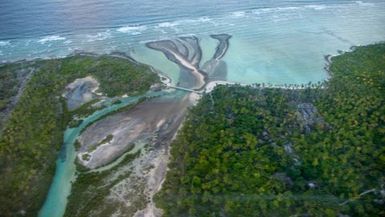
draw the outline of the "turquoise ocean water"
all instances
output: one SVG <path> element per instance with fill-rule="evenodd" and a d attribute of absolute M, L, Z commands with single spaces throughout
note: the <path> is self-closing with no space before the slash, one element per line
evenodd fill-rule
<path fill-rule="evenodd" d="M 161 54 L 146 48 L 144 42 L 187 35 L 197 35 L 201 40 L 201 44 L 205 53 L 204 58 L 209 59 L 217 42 L 208 36 L 214 33 L 227 33 L 233 35 L 230 44 L 230 48 L 224 59 L 228 66 L 228 80 L 243 83 L 265 82 L 273 84 L 314 82 L 328 78 L 324 70 L 324 55 L 336 54 L 338 50 L 348 50 L 351 46 L 367 44 L 385 40 L 385 1 L 341 1 L 334 0 L 312 1 L 298 1 L 288 0 L 269 1 L 231 0 L 195 1 L 115 0 L 111 1 L 101 0 L 92 1 L 58 0 L 33 0 L 0 1 L 0 62 L 24 59 L 62 57 L 79 50 L 101 53 L 108 53 L 112 51 L 123 51 L 129 53 L 138 60 L 152 65 L 170 75 L 175 80 L 178 76 L 178 68 Z"/>

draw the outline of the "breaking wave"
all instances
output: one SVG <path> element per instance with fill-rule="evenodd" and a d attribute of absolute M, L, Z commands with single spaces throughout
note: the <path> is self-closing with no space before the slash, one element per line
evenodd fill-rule
<path fill-rule="evenodd" d="M 112 37 L 111 33 L 109 32 L 111 31 L 105 31 L 107 32 L 103 32 L 92 35 L 87 35 L 86 38 L 87 36 L 87 41 L 89 42 L 98 41 L 102 41 Z"/>
<path fill-rule="evenodd" d="M 46 36 L 42 38 L 39 40 L 38 41 L 39 43 L 44 44 L 48 42 L 55 41 L 67 40 L 66 39 L 66 38 L 61 36 L 53 35 L 51 36 Z"/>
<path fill-rule="evenodd" d="M 130 33 L 134 35 L 142 34 L 142 31 L 145 31 L 147 28 L 147 26 L 139 25 L 131 25 L 133 26 L 129 25 L 131 26 L 126 26 L 118 28 L 117 31 L 123 33 Z"/>
<path fill-rule="evenodd" d="M 323 10 L 327 8 L 329 6 L 323 5 L 308 5 L 304 6 L 305 8 L 317 10 Z"/>
<path fill-rule="evenodd" d="M 244 11 L 235 11 L 237 12 L 232 12 L 232 14 L 230 14 L 234 17 L 245 17 L 246 16 L 246 12 Z"/>
<path fill-rule="evenodd" d="M 359 5 L 360 6 L 374 6 L 374 3 L 370 3 L 361 1 L 356 1 L 355 3 Z"/>
<path fill-rule="evenodd" d="M 168 28 L 177 26 L 181 23 L 177 21 L 173 22 L 167 22 L 159 23 L 157 27 L 160 28 Z"/>
<path fill-rule="evenodd" d="M 5 46 L 11 45 L 10 41 L 0 41 L 0 47 Z"/>
<path fill-rule="evenodd" d="M 155 27 L 158 28 L 173 28 L 180 25 L 189 24 L 210 23 L 208 22 L 213 22 L 211 18 L 207 16 L 203 16 L 196 19 L 186 19 L 169 22 L 164 22 L 160 23 Z"/>

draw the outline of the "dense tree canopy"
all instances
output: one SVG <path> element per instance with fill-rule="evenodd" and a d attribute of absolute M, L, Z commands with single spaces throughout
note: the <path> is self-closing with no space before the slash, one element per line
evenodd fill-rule
<path fill-rule="evenodd" d="M 35 69 L 11 115 L 4 125 L 4 131 L 0 138 L 0 216 L 36 216 L 38 211 L 41 207 L 47 193 L 54 172 L 57 155 L 63 141 L 63 134 L 73 114 L 82 113 L 89 110 L 83 106 L 76 111 L 71 112 L 67 111 L 65 100 L 61 97 L 66 85 L 77 79 L 92 75 L 99 81 L 101 90 L 108 96 L 119 96 L 125 94 L 133 95 L 148 90 L 151 84 L 158 81 L 158 76 L 151 71 L 149 67 L 120 58 L 108 56 L 93 56 L 78 55 L 60 59 L 35 61 L 27 66 Z M 1 102 L 8 102 L 10 97 L 15 96 L 15 89 L 8 90 L 7 79 L 17 73 L 14 69 L 19 69 L 21 62 L 0 66 L 0 93 L 10 93 L 0 97 Z"/>
<path fill-rule="evenodd" d="M 313 85 L 309 84 L 305 89 L 285 89 L 261 88 L 256 85 L 247 87 L 235 86 L 219 86 L 211 93 L 206 95 L 191 111 L 171 150 L 172 158 L 169 165 L 170 169 L 162 189 L 156 198 L 158 206 L 164 209 L 166 216 L 349 216 L 385 216 L 385 47 L 385 43 L 356 48 L 351 52 L 332 58 L 330 69 L 331 78 L 323 84 Z"/>

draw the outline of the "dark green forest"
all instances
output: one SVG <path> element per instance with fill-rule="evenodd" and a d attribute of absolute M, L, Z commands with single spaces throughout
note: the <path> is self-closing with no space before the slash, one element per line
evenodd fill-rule
<path fill-rule="evenodd" d="M 0 136 L 0 216 L 36 216 L 42 205 L 49 188 L 54 173 L 57 156 L 63 141 L 63 134 L 73 115 L 82 114 L 88 109 L 83 106 L 77 110 L 68 112 L 65 100 L 61 97 L 66 85 L 77 79 L 90 75 L 95 77 L 100 83 L 100 91 L 109 97 L 118 96 L 125 94 L 134 95 L 147 91 L 152 84 L 159 81 L 158 76 L 147 66 L 119 58 L 108 56 L 96 56 L 76 55 L 61 59 L 39 60 L 26 64 L 34 71 L 16 105 L 4 123 L 4 128 Z M 22 63 L 15 63 L 11 64 L 0 65 L 0 109 L 5 109 L 6 105 L 16 94 L 19 86 L 16 69 L 20 69 Z"/>
<path fill-rule="evenodd" d="M 22 61 L 16 64 L 11 64 L 0 66 L 0 135 L 4 126 L 4 122 L 5 122 L 9 113 L 14 107 L 18 97 L 18 92 L 22 90 L 26 83 L 28 79 L 28 76 L 33 70 L 32 66 L 34 62 L 28 62 Z"/>
<path fill-rule="evenodd" d="M 165 216 L 195 216 L 199 217 L 212 216 L 335 216 L 385 216 L 385 43 L 361 47 L 356 47 L 350 52 L 334 57 L 329 67 L 330 79 L 324 83 L 295 86 L 288 85 L 289 89 L 266 88 L 256 85 L 246 87 L 238 86 L 218 86 L 213 92 L 206 94 L 196 106 L 192 108 L 182 128 L 172 146 L 170 168 L 161 192 L 156 195 L 157 205 L 165 211 Z"/>

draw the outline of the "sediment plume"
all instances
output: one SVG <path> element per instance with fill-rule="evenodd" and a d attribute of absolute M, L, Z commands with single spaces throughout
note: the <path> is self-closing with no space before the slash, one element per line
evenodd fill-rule
<path fill-rule="evenodd" d="M 180 79 L 178 83 L 178 86 L 195 90 L 202 90 L 209 80 L 214 80 L 210 78 L 212 74 L 215 78 L 226 79 L 227 71 L 227 65 L 221 60 L 228 50 L 230 35 L 226 34 L 211 35 L 211 37 L 219 41 L 215 52 L 212 58 L 201 67 L 202 51 L 197 37 L 193 36 L 187 36 L 174 39 L 155 41 L 146 43 L 146 47 L 160 51 L 171 61 L 177 64 L 180 68 Z"/>
<path fill-rule="evenodd" d="M 210 35 L 210 37 L 211 37 L 218 40 L 219 42 L 218 46 L 217 46 L 215 54 L 214 54 L 212 59 L 219 60 L 223 58 L 223 57 L 226 53 L 229 47 L 229 41 L 232 36 L 227 34 L 217 34 L 215 35 Z"/>

